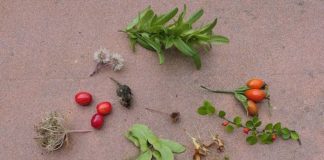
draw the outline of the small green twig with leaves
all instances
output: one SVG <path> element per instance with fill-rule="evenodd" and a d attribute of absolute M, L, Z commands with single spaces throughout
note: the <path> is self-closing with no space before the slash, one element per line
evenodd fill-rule
<path fill-rule="evenodd" d="M 226 112 L 225 111 L 221 111 L 217 112 L 214 106 L 208 101 L 204 101 L 203 105 L 198 108 L 197 112 L 201 115 L 212 115 L 216 114 L 225 121 L 222 126 L 225 126 L 225 131 L 229 133 L 233 132 L 236 125 L 236 128 L 243 128 L 243 132 L 247 134 L 248 136 L 246 139 L 247 143 L 253 145 L 257 143 L 259 139 L 259 141 L 264 144 L 270 144 L 274 142 L 277 138 L 277 137 L 281 137 L 284 140 L 292 139 L 293 140 L 297 140 L 301 146 L 301 141 L 297 132 L 284 127 L 285 128 L 282 127 L 280 122 L 274 123 L 276 124 L 269 123 L 261 130 L 258 128 L 260 127 L 262 123 L 259 119 L 258 117 L 254 117 L 250 120 L 249 120 L 244 123 L 242 122 L 242 118 L 238 116 L 237 116 L 232 120 L 229 119 L 224 116 L 226 116 Z"/>
<path fill-rule="evenodd" d="M 180 51 L 184 55 L 193 59 L 197 69 L 201 69 L 201 60 L 198 52 L 196 48 L 201 46 L 206 48 L 207 51 L 211 48 L 211 44 L 222 44 L 230 42 L 228 38 L 220 35 L 214 35 L 213 30 L 217 23 L 217 19 L 216 18 L 209 23 L 199 28 L 193 28 L 193 24 L 203 15 L 204 11 L 201 9 L 194 13 L 185 21 L 186 8 L 185 4 L 183 10 L 177 19 L 173 19 L 178 12 L 178 8 L 175 8 L 166 13 L 158 15 L 152 10 L 150 6 L 145 9 L 139 13 L 137 17 L 131 22 L 123 32 L 127 33 L 129 40 L 130 40 L 132 49 L 135 51 L 135 45 L 138 44 L 147 49 L 156 52 L 159 58 L 159 63 L 163 64 L 165 59 L 165 55 L 164 51 L 173 47 Z"/>

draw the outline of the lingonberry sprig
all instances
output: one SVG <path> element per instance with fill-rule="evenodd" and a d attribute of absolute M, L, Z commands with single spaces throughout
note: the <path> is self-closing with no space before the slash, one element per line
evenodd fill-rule
<path fill-rule="evenodd" d="M 233 94 L 236 99 L 242 104 L 247 114 L 248 115 L 253 117 L 258 115 L 258 108 L 256 104 L 258 102 L 260 102 L 266 99 L 268 100 L 269 112 L 271 116 L 271 108 L 270 100 L 269 87 L 263 80 L 255 78 L 253 78 L 246 82 L 246 85 L 244 85 L 232 91 L 220 90 L 215 90 L 202 86 L 200 87 L 214 93 L 218 93 Z"/>
<path fill-rule="evenodd" d="M 299 137 L 299 134 L 294 130 L 289 129 L 285 127 L 282 127 L 280 122 L 274 123 L 276 124 L 269 123 L 261 130 L 259 129 L 262 124 L 262 120 L 261 122 L 258 117 L 254 117 L 250 120 L 249 120 L 244 123 L 242 123 L 242 118 L 238 116 L 236 116 L 233 120 L 229 120 L 231 119 L 224 117 L 226 116 L 226 112 L 225 111 L 221 111 L 217 112 L 214 106 L 208 101 L 204 101 L 203 105 L 198 108 L 197 112 L 201 115 L 213 115 L 216 113 L 219 115 L 217 116 L 221 118 L 225 121 L 221 124 L 225 127 L 225 132 L 232 133 L 234 130 L 236 125 L 236 128 L 243 128 L 243 132 L 248 135 L 246 139 L 247 143 L 251 145 L 255 144 L 259 141 L 264 144 L 270 144 L 274 142 L 277 138 L 277 137 L 281 137 L 284 140 L 290 140 L 288 139 L 296 140 L 298 141 L 301 146 L 301 141 Z"/>

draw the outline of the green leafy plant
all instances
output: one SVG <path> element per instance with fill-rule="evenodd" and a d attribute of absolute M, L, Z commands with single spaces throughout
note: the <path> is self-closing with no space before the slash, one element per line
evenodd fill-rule
<path fill-rule="evenodd" d="M 173 160 L 174 158 L 173 152 L 174 153 L 181 153 L 185 151 L 185 147 L 182 145 L 176 142 L 170 140 L 158 138 L 147 126 L 140 124 L 134 124 L 128 131 L 125 135 L 127 139 L 131 141 L 135 146 L 139 147 L 140 151 L 140 155 L 139 156 L 136 160 L 149 160 L 153 159 L 158 160 Z"/>
<path fill-rule="evenodd" d="M 243 132 L 247 134 L 248 135 L 246 139 L 247 143 L 253 145 L 257 143 L 259 141 L 264 144 L 270 144 L 274 142 L 277 138 L 277 137 L 281 137 L 284 140 L 292 139 L 293 140 L 297 140 L 301 146 L 301 141 L 297 132 L 284 127 L 282 127 L 280 122 L 274 123 L 276 124 L 269 123 L 261 130 L 259 129 L 262 123 L 262 121 L 260 121 L 258 117 L 254 117 L 250 120 L 249 120 L 244 123 L 242 122 L 242 118 L 238 116 L 237 116 L 232 120 L 226 118 L 226 113 L 225 111 L 221 111 L 217 112 L 214 106 L 208 101 L 204 101 L 203 105 L 202 106 L 198 108 L 197 113 L 201 115 L 209 115 L 218 114 L 218 118 L 219 117 L 226 121 L 222 125 L 225 126 L 225 131 L 229 133 L 232 133 L 235 129 L 236 128 L 243 128 Z M 200 112 L 201 108 L 207 108 L 213 108 L 215 109 L 210 109 L 206 111 L 207 113 L 203 112 L 205 113 Z"/>
<path fill-rule="evenodd" d="M 211 44 L 214 43 L 219 44 L 228 43 L 229 39 L 223 36 L 214 34 L 212 29 L 216 26 L 217 20 L 216 18 L 211 22 L 199 28 L 193 28 L 193 24 L 202 16 L 204 11 L 201 9 L 193 14 L 186 20 L 184 19 L 186 12 L 186 7 L 184 4 L 184 10 L 180 14 L 177 19 L 173 19 L 178 12 L 178 8 L 175 8 L 166 13 L 158 15 L 152 10 L 150 6 L 145 9 L 139 13 L 137 17 L 131 22 L 123 32 L 127 33 L 129 39 L 131 43 L 132 48 L 135 52 L 135 44 L 139 43 L 138 44 L 145 48 L 149 50 L 155 51 L 158 55 L 160 64 L 163 64 L 165 59 L 164 50 L 174 47 L 176 48 L 184 55 L 192 58 L 195 64 L 197 69 L 201 69 L 201 61 L 200 57 L 196 48 L 200 46 L 204 46 L 207 50 L 211 48 Z"/>

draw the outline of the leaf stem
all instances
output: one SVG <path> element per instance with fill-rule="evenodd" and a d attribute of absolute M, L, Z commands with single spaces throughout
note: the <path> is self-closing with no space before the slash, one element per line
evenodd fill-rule
<path fill-rule="evenodd" d="M 213 90 L 201 85 L 201 88 L 205 89 L 211 92 L 218 93 L 232 94 L 236 93 L 233 91 L 217 90 Z"/>

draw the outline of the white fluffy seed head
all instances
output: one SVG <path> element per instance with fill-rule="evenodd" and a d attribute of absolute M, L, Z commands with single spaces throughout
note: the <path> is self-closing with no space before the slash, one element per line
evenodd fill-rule
<path fill-rule="evenodd" d="M 109 51 L 105 48 L 101 48 L 95 52 L 94 53 L 94 59 L 97 63 L 101 63 L 105 64 L 108 63 L 110 59 L 109 60 L 110 55 Z"/>
<path fill-rule="evenodd" d="M 121 55 L 117 53 L 114 53 L 110 55 L 109 58 L 109 63 L 114 71 L 118 71 L 122 69 L 124 65 L 124 59 Z"/>

